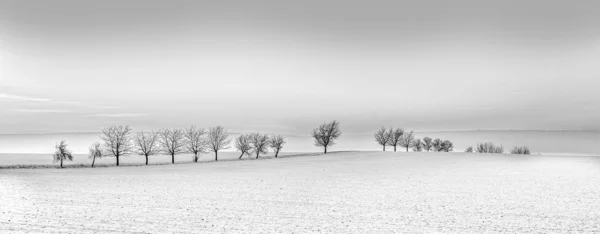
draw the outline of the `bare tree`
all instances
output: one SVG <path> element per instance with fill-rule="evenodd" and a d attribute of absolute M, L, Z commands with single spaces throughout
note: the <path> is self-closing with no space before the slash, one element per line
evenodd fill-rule
<path fill-rule="evenodd" d="M 443 141 L 440 139 L 438 138 L 434 140 L 433 139 L 432 146 L 435 152 L 439 152 L 443 150 Z"/>
<path fill-rule="evenodd" d="M 451 152 L 453 151 L 453 147 L 454 147 L 452 142 L 448 140 L 446 140 L 442 142 L 442 151 L 447 152 Z"/>
<path fill-rule="evenodd" d="M 392 135 L 392 131 L 394 130 L 390 129 L 389 133 L 383 126 L 374 134 L 375 140 L 376 142 L 383 147 L 383 151 L 385 151 L 385 146 L 389 144 Z"/>
<path fill-rule="evenodd" d="M 413 140 L 412 147 L 414 152 L 421 152 L 423 149 L 424 144 L 423 143 L 420 138 L 419 140 L 418 138 Z"/>
<path fill-rule="evenodd" d="M 229 134 L 227 130 L 223 127 L 222 126 L 218 126 L 216 127 L 212 127 L 209 129 L 208 136 L 208 140 L 207 142 L 209 147 L 215 154 L 215 161 L 219 160 L 218 159 L 218 152 L 219 150 L 228 149 L 231 142 L 231 139 L 229 139 Z"/>
<path fill-rule="evenodd" d="M 396 149 L 400 142 L 404 133 L 404 131 L 402 128 L 398 128 L 394 130 L 390 129 L 390 139 L 388 143 L 389 146 L 393 146 L 394 147 L 394 151 L 396 151 Z"/>
<path fill-rule="evenodd" d="M 317 128 L 312 131 L 312 136 L 314 139 L 314 145 L 320 147 L 324 147 L 324 152 L 326 155 L 328 147 L 335 145 L 335 141 L 342 135 L 342 133 L 339 127 L 339 122 L 334 120 L 333 122 L 323 124 L 318 128 Z"/>
<path fill-rule="evenodd" d="M 239 151 L 241 151 L 241 156 L 240 154 L 239 158 L 240 160 L 243 156 L 245 154 L 249 156 L 251 155 L 252 147 L 250 141 L 250 135 L 246 134 L 242 134 L 236 138 L 235 139 L 235 148 Z"/>
<path fill-rule="evenodd" d="M 119 166 L 119 157 L 127 155 L 133 152 L 133 145 L 131 137 L 131 128 L 128 126 L 122 126 L 111 126 L 106 128 L 102 130 L 102 134 L 101 138 L 104 142 L 104 150 L 109 155 L 116 157 L 116 165 Z"/>
<path fill-rule="evenodd" d="M 253 150 L 256 155 L 256 159 L 258 159 L 260 154 L 266 154 L 268 151 L 269 141 L 269 137 L 266 135 L 258 133 L 254 133 L 250 135 L 251 140 L 250 141 L 250 142 L 252 146 Z"/>
<path fill-rule="evenodd" d="M 174 158 L 176 154 L 185 153 L 185 138 L 184 131 L 180 129 L 164 129 L 160 134 L 159 138 L 159 142 L 164 152 L 172 157 L 172 164 L 176 164 Z"/>
<path fill-rule="evenodd" d="M 412 146 L 414 138 L 415 138 L 414 133 L 412 130 L 411 132 L 405 133 L 399 143 L 401 146 L 406 148 L 406 152 L 408 152 L 410 147 Z"/>
<path fill-rule="evenodd" d="M 194 126 L 192 126 L 185 130 L 186 143 L 185 141 L 186 145 L 188 151 L 193 154 L 194 159 L 193 157 L 194 162 L 198 162 L 200 153 L 201 154 L 206 153 L 207 149 L 207 147 L 205 135 L 206 134 L 205 130 L 201 128 L 199 129 Z"/>
<path fill-rule="evenodd" d="M 160 150 L 158 143 L 158 141 L 159 133 L 155 132 L 142 132 L 144 131 L 137 133 L 135 140 L 135 145 L 137 149 L 137 154 L 144 156 L 145 156 L 146 164 L 148 166 L 149 156 L 158 154 Z"/>
<path fill-rule="evenodd" d="M 53 155 L 54 162 L 56 162 L 60 161 L 60 167 L 63 168 L 63 160 L 67 160 L 72 161 L 73 159 L 73 157 L 71 151 L 67 148 L 68 146 L 65 140 L 62 140 L 60 143 L 56 144 L 55 148 L 55 152 Z"/>
<path fill-rule="evenodd" d="M 433 141 L 430 137 L 427 137 L 423 138 L 423 148 L 428 152 L 432 150 L 433 146 L 433 142 L 431 141 Z"/>
<path fill-rule="evenodd" d="M 277 158 L 280 151 L 286 143 L 285 138 L 281 135 L 272 135 L 270 138 L 269 142 L 270 142 L 269 146 L 275 153 L 275 157 Z"/>
<path fill-rule="evenodd" d="M 99 142 L 94 142 L 89 148 L 89 158 L 92 158 L 92 163 L 91 167 L 93 168 L 95 163 L 96 158 L 101 158 L 103 157 L 102 148 L 102 144 Z"/>

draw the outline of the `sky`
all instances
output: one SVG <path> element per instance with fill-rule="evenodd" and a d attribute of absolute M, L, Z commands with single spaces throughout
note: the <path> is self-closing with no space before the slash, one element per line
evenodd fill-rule
<path fill-rule="evenodd" d="M 600 1 L 513 0 L 495 1 L 478 0 L 368 1 L 339 0 L 273 1 L 259 0 L 206 1 L 104 0 L 0 0 L 0 133 L 79 132 L 99 131 L 102 127 L 115 124 L 129 124 L 135 129 L 156 129 L 194 125 L 204 127 L 223 125 L 233 131 L 256 131 L 306 135 L 313 128 L 326 121 L 339 120 L 345 134 L 371 133 L 381 126 L 400 126 L 418 131 L 439 131 L 484 129 L 600 130 L 600 9 Z"/>

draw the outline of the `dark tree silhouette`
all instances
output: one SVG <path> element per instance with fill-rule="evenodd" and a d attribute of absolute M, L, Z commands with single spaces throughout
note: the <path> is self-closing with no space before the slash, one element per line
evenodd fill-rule
<path fill-rule="evenodd" d="M 423 139 L 423 148 L 428 152 L 432 150 L 433 146 L 433 142 L 431 138 L 430 137 L 426 137 L 424 138 Z"/>
<path fill-rule="evenodd" d="M 239 152 L 240 150 L 241 154 L 239 157 L 239 159 L 241 159 L 245 153 L 247 155 L 250 157 L 252 149 L 252 146 L 250 142 L 250 135 L 246 134 L 242 134 L 236 138 L 235 139 L 235 147 Z"/>
<path fill-rule="evenodd" d="M 465 153 L 474 153 L 474 148 L 471 146 L 470 146 L 465 149 Z"/>
<path fill-rule="evenodd" d="M 433 139 L 432 146 L 435 152 L 441 152 L 443 149 L 443 141 L 440 139 L 438 138 L 434 140 Z"/>
<path fill-rule="evenodd" d="M 208 146 L 215 154 L 215 161 L 218 161 L 218 152 L 219 150 L 228 149 L 231 142 L 231 139 L 229 139 L 229 134 L 227 130 L 223 127 L 221 126 L 216 126 L 218 127 L 213 127 L 209 129 L 207 141 Z"/>
<path fill-rule="evenodd" d="M 103 146 L 105 152 L 109 155 L 116 157 L 116 165 L 119 166 L 119 157 L 127 155 L 133 152 L 133 145 L 131 137 L 131 128 L 128 126 L 111 126 L 102 130 L 102 134 L 101 138 L 104 142 Z"/>
<path fill-rule="evenodd" d="M 339 127 L 339 122 L 334 120 L 333 122 L 323 124 L 317 128 L 313 130 L 311 135 L 314 139 L 315 146 L 322 147 L 324 148 L 324 153 L 327 154 L 328 147 L 335 145 L 335 141 L 342 135 L 342 133 Z"/>
<path fill-rule="evenodd" d="M 205 130 L 201 128 L 199 129 L 194 126 L 190 126 L 185 132 L 185 137 L 186 139 L 185 144 L 188 151 L 189 152 L 193 154 L 193 160 L 194 162 L 198 162 L 200 153 L 201 154 L 206 153 L 207 147 L 207 145 L 205 135 L 206 134 Z"/>
<path fill-rule="evenodd" d="M 268 153 L 269 139 L 270 138 L 266 135 L 258 133 L 254 133 L 250 135 L 250 143 L 256 156 L 256 159 L 258 159 L 260 154 L 264 154 Z"/>
<path fill-rule="evenodd" d="M 54 162 L 59 162 L 60 160 L 60 167 L 63 168 L 63 160 L 73 161 L 73 157 L 71 151 L 67 148 L 68 146 L 65 140 L 62 140 L 60 143 L 56 144 L 55 148 L 55 152 L 53 155 Z"/>
<path fill-rule="evenodd" d="M 454 147 L 452 142 L 448 140 L 446 140 L 442 142 L 442 151 L 447 152 L 451 152 L 453 151 L 453 147 Z"/>
<path fill-rule="evenodd" d="M 162 147 L 161 147 L 164 152 L 172 157 L 172 164 L 176 164 L 174 158 L 176 154 L 185 153 L 185 138 L 184 131 L 180 129 L 164 129 L 159 136 L 159 142 Z"/>
<path fill-rule="evenodd" d="M 275 153 L 275 158 L 277 158 L 279 153 L 283 147 L 286 143 L 285 138 L 281 135 L 273 135 L 270 137 L 269 144 L 270 142 L 269 146 Z"/>
<path fill-rule="evenodd" d="M 420 138 L 419 140 L 418 138 L 413 140 L 412 147 L 414 152 L 420 152 L 422 151 L 424 146 L 424 145 Z"/>
<path fill-rule="evenodd" d="M 101 158 L 103 157 L 102 148 L 102 144 L 99 142 L 94 142 L 89 148 L 89 158 L 92 158 L 92 163 L 91 167 L 93 168 L 95 163 L 96 158 Z"/>
<path fill-rule="evenodd" d="M 393 129 L 390 129 L 389 133 L 384 127 L 381 127 L 374 135 L 375 140 L 377 143 L 383 147 L 383 151 L 385 151 L 385 147 L 389 144 L 392 134 Z"/>
<path fill-rule="evenodd" d="M 159 133 L 155 132 L 142 132 L 144 131 L 137 133 L 136 137 L 135 138 L 135 145 L 137 149 L 137 154 L 144 156 L 145 156 L 145 164 L 148 165 L 149 157 L 149 156 L 154 155 L 156 155 L 160 150 L 158 139 L 159 137 Z"/>
<path fill-rule="evenodd" d="M 393 146 L 394 147 L 394 151 L 396 151 L 396 149 L 400 142 L 404 133 L 404 131 L 402 128 L 398 128 L 394 130 L 390 129 L 390 139 L 388 143 L 389 146 Z"/>
<path fill-rule="evenodd" d="M 411 132 L 405 133 L 399 143 L 401 146 L 406 148 L 406 152 L 408 152 L 410 147 L 412 147 L 414 138 L 415 138 L 414 133 L 412 130 Z"/>
<path fill-rule="evenodd" d="M 527 155 L 531 154 L 531 153 L 530 149 L 526 146 L 516 146 L 511 150 L 511 154 L 522 154 Z"/>

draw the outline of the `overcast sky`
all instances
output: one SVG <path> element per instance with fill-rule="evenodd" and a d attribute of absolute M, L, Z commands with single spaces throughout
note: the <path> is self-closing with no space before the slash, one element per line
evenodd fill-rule
<path fill-rule="evenodd" d="M 334 119 L 340 120 L 345 133 L 368 133 L 383 125 L 419 130 L 498 129 L 555 129 L 600 130 L 600 1 L 508 0 L 342 1 L 308 0 L 298 1 L 237 1 L 63 0 L 0 0 L 0 133 L 96 131 L 109 124 L 129 124 L 138 129 L 181 127 L 193 124 L 203 127 L 221 124 L 235 131 L 255 131 L 306 134 L 317 124 Z"/>

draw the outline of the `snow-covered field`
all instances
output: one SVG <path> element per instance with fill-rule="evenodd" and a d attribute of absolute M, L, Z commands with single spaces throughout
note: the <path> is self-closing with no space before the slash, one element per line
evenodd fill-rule
<path fill-rule="evenodd" d="M 322 155 L 261 160 L 228 161 L 224 162 L 133 167 L 118 167 L 59 169 L 32 169 L 0 170 L 0 233 L 42 232 L 59 233 L 223 233 L 302 233 L 313 232 L 336 233 L 382 233 L 413 232 L 471 233 L 494 232 L 527 233 L 600 232 L 600 157 L 522 156 L 439 153 L 347 152 Z"/>

